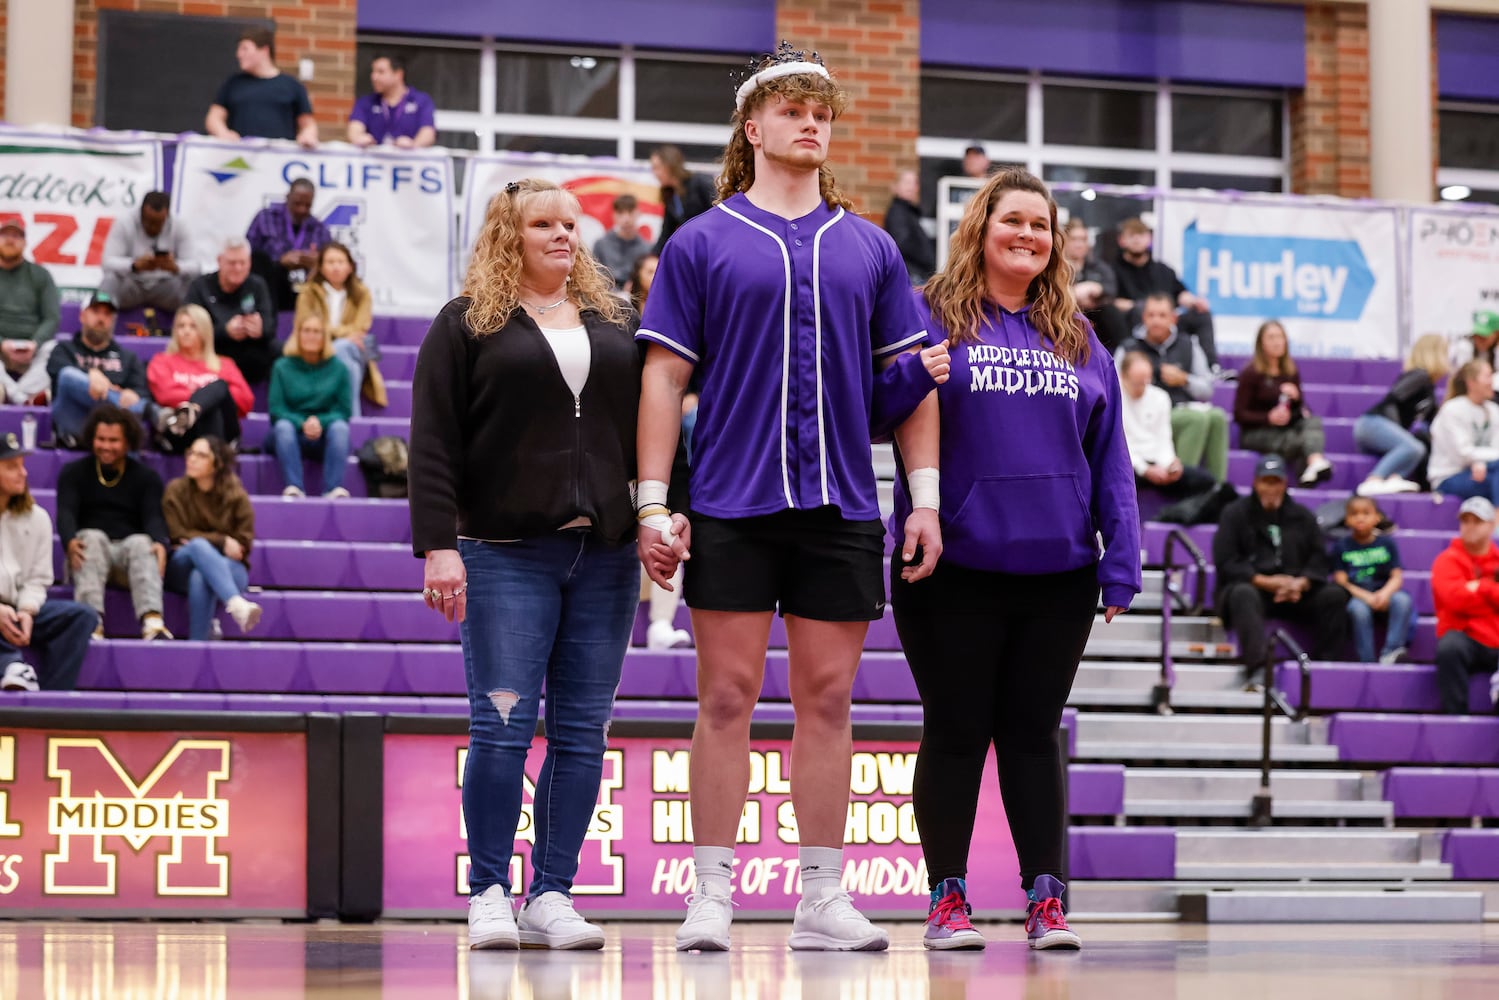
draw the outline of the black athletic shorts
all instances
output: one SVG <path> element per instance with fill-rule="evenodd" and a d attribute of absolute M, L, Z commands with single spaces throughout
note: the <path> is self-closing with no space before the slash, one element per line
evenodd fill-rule
<path fill-rule="evenodd" d="M 759 517 L 723 519 L 691 512 L 691 559 L 685 563 L 684 600 L 691 609 L 737 612 L 773 611 L 819 621 L 872 621 L 882 618 L 886 602 L 883 571 L 884 527 L 880 520 L 853 521 L 844 519 L 834 506 L 807 510 L 787 510 Z"/>

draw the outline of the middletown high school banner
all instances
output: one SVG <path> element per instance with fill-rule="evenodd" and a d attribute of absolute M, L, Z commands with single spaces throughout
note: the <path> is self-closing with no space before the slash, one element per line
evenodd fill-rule
<path fill-rule="evenodd" d="M 186 220 L 205 261 L 212 261 L 226 237 L 245 233 L 258 210 L 284 200 L 291 181 L 306 177 L 318 187 L 312 211 L 328 225 L 335 239 L 351 247 L 362 279 L 372 290 L 376 314 L 433 316 L 452 295 L 454 283 L 450 250 L 454 225 L 451 160 L 443 151 L 349 150 L 308 150 L 187 138 L 177 148 L 172 210 Z"/>
<path fill-rule="evenodd" d="M 21 218 L 26 226 L 27 258 L 45 266 L 60 289 L 93 290 L 100 283 L 104 244 L 115 219 L 136 214 L 146 193 L 161 186 L 161 146 L 156 140 L 66 137 L 0 129 L 0 218 Z"/>
<path fill-rule="evenodd" d="M 1472 331 L 1476 326 L 1491 329 L 1499 312 L 1499 211 L 1412 209 L 1409 213 L 1409 248 L 1411 284 L 1411 338 L 1433 333 L 1455 339 Z"/>
<path fill-rule="evenodd" d="M 1214 315 L 1218 350 L 1225 355 L 1251 355 L 1256 330 L 1267 319 L 1281 320 L 1288 332 L 1292 356 L 1394 358 L 1402 354 L 1400 313 L 1402 276 L 1399 260 L 1398 210 L 1389 206 L 1345 204 L 1261 196 L 1221 197 L 1168 193 L 1161 196 L 1154 255 L 1175 267 L 1187 288 L 1207 299 Z"/>

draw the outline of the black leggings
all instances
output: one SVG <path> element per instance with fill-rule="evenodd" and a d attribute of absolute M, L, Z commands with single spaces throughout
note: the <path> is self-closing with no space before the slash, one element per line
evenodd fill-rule
<path fill-rule="evenodd" d="M 995 747 L 1003 802 L 1021 867 L 1021 887 L 1028 891 L 1041 873 L 1062 879 L 1066 814 L 1058 737 L 1061 715 L 1091 630 L 1099 593 L 1095 567 L 1048 575 L 1014 575 L 976 571 L 941 563 L 931 578 L 911 585 L 899 580 L 897 559 L 892 565 L 891 593 L 896 626 L 924 706 L 924 727 L 914 776 L 913 803 L 932 888 L 944 879 L 966 877 L 983 767 L 990 744 Z"/>
<path fill-rule="evenodd" d="M 162 433 L 160 443 L 163 450 L 173 453 L 184 452 L 188 445 L 202 437 L 214 436 L 228 443 L 237 442 L 242 434 L 237 407 L 225 381 L 218 379 L 201 387 L 192 394 L 189 401 L 200 406 L 200 412 L 194 425 L 183 434 Z"/>

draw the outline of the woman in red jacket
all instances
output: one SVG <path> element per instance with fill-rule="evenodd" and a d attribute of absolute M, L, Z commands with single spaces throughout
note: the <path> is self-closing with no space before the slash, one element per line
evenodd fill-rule
<path fill-rule="evenodd" d="M 220 357 L 214 351 L 212 319 L 204 308 L 190 303 L 177 310 L 168 347 L 151 360 L 146 371 L 150 393 L 159 407 L 156 425 L 158 445 L 163 451 L 180 452 L 198 438 L 211 435 L 233 445 L 240 439 L 240 420 L 251 411 L 254 396 L 234 360 Z"/>

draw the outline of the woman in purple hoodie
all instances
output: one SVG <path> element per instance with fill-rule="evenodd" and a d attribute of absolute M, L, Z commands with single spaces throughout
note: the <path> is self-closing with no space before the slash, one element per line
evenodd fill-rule
<path fill-rule="evenodd" d="M 1074 301 L 1055 204 L 1043 182 L 1022 169 L 998 173 L 973 197 L 952 241 L 948 267 L 916 292 L 931 343 L 949 344 L 951 375 L 937 390 L 941 413 L 940 518 L 945 546 L 934 574 L 915 583 L 897 559 L 892 565 L 891 594 L 896 625 L 924 705 L 924 729 L 915 773 L 914 806 L 933 891 L 924 944 L 932 949 L 981 948 L 985 941 L 969 923 L 965 879 L 984 761 L 991 743 L 997 754 L 1001 788 L 1029 899 L 1028 937 L 1031 948 L 1078 948 L 1081 940 L 1066 924 L 1061 899 L 1066 809 L 1057 739 L 1062 711 L 1095 619 L 1101 586 L 1106 622 L 1127 608 L 1141 586 L 1139 528 L 1134 477 L 1122 429 L 1119 381 L 1109 357 Z M 918 354 L 902 357 L 884 385 L 909 387 L 912 404 L 933 387 Z M 911 496 L 902 470 L 892 524 L 898 547 Z"/>

